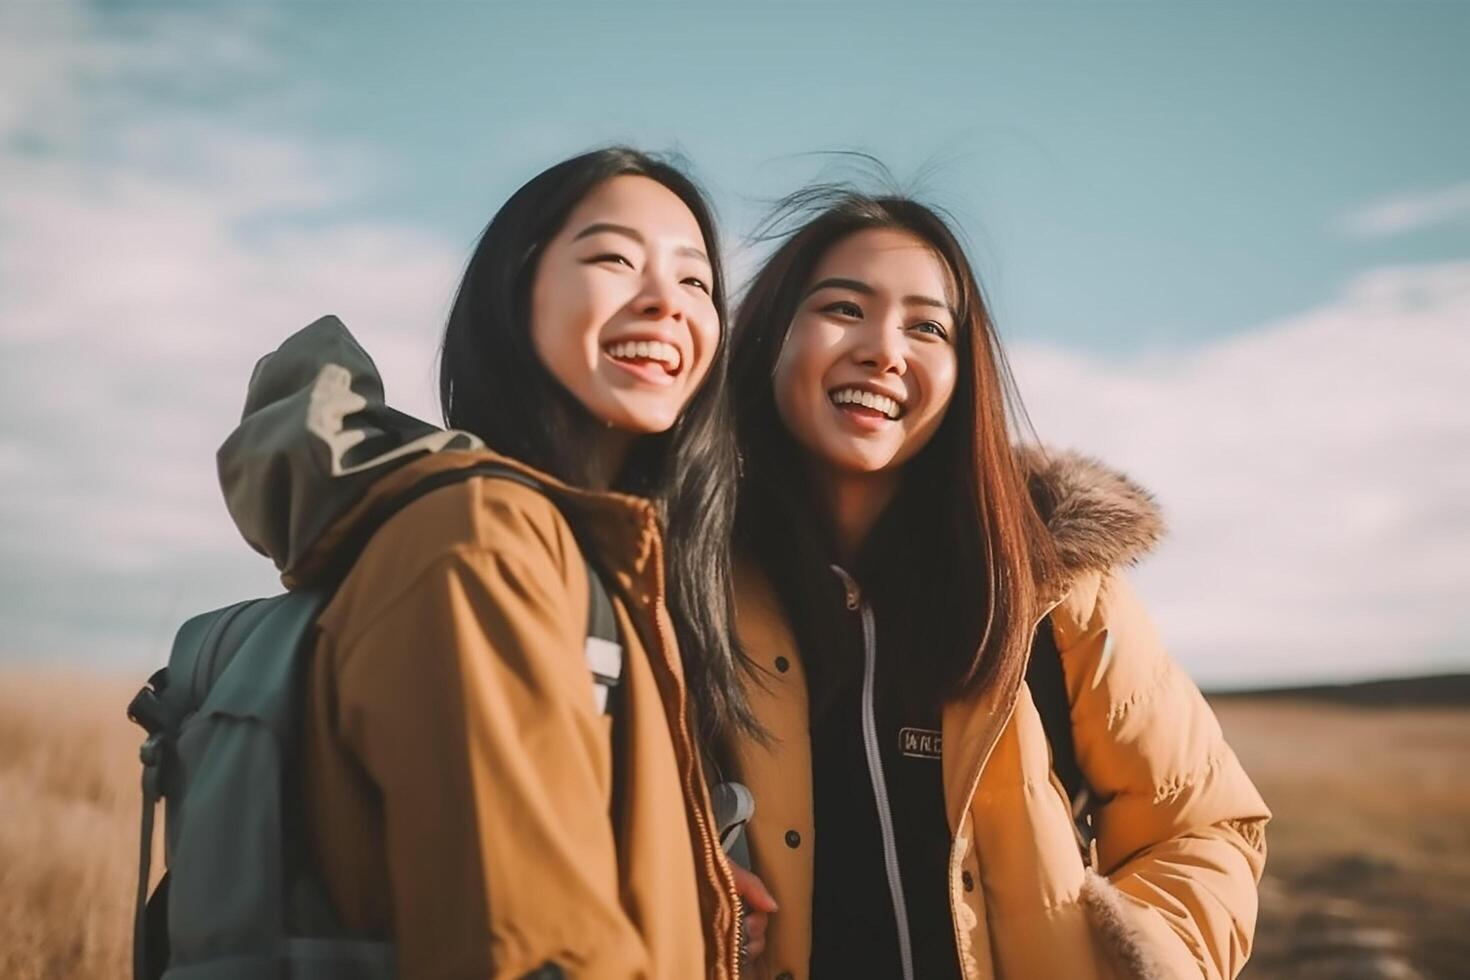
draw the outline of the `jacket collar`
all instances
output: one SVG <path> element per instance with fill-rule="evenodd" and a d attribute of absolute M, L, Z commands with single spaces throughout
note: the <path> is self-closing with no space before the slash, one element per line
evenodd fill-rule
<path fill-rule="evenodd" d="M 508 456 L 483 448 L 475 450 L 443 450 L 419 456 L 378 477 L 354 504 L 339 515 L 281 575 L 288 589 L 309 585 L 333 565 L 340 549 L 354 540 L 360 527 L 375 516 L 383 503 L 411 491 L 416 483 L 439 474 L 493 463 L 522 474 L 539 483 L 570 522 L 580 542 L 622 586 L 644 572 L 654 555 L 659 533 L 655 506 L 644 498 L 613 492 L 592 491 L 574 487 Z"/>

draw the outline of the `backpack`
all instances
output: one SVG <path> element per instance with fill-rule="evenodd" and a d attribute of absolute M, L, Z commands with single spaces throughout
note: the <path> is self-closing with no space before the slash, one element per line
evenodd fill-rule
<path fill-rule="evenodd" d="M 1076 839 L 1085 863 L 1090 867 L 1094 864 L 1092 849 L 1095 837 L 1093 822 L 1094 796 L 1078 763 L 1071 721 L 1071 709 L 1061 659 L 1049 616 L 1042 619 L 1035 632 L 1025 680 L 1042 723 L 1052 757 L 1052 769 L 1063 788 L 1070 807 Z"/>
<path fill-rule="evenodd" d="M 528 476 L 500 464 L 484 463 L 428 477 L 373 515 L 323 585 L 242 602 L 188 619 L 177 633 L 167 667 L 154 673 L 128 706 L 128 717 L 149 733 L 141 748 L 143 801 L 134 938 L 134 980 L 386 980 L 396 975 L 392 943 L 349 934 L 338 922 L 309 856 L 296 757 L 308 664 L 315 647 L 315 622 L 372 533 L 411 501 L 440 487 L 478 475 L 516 481 L 539 491 L 545 488 Z M 585 650 L 599 708 L 610 714 L 622 669 L 622 649 L 607 586 L 590 561 L 587 570 L 590 597 Z M 155 810 L 160 798 L 165 802 L 167 871 L 151 898 L 147 895 Z M 553 966 L 531 975 L 560 975 Z"/>

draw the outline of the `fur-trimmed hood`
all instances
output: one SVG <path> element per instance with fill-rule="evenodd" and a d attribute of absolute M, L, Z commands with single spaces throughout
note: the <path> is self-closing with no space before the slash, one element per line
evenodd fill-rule
<path fill-rule="evenodd" d="M 1101 573 L 1135 564 L 1153 550 L 1166 531 L 1161 511 L 1153 495 L 1122 473 L 1093 458 L 1071 451 L 1052 452 L 1043 448 L 1026 447 L 1019 454 L 1032 499 L 1051 536 L 1056 565 L 1044 581 L 1049 590 L 1064 587 L 1086 573 Z"/>

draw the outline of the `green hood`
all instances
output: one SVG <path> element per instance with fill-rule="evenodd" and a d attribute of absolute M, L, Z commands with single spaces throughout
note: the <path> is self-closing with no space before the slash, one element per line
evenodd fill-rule
<path fill-rule="evenodd" d="M 337 317 L 326 316 L 298 331 L 258 362 L 250 380 L 241 422 L 217 452 L 218 471 L 227 508 L 246 541 L 288 576 L 309 553 L 329 527 L 366 497 L 374 483 L 403 464 L 430 453 L 481 449 L 482 441 L 468 433 L 442 429 L 386 406 L 381 377 L 371 358 Z"/>

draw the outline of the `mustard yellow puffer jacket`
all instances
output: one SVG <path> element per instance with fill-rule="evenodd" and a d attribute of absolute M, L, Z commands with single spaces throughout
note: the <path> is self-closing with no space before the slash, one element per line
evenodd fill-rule
<path fill-rule="evenodd" d="M 952 838 L 948 883 L 953 931 L 966 980 L 1057 978 L 1230 978 L 1240 971 L 1251 949 L 1269 811 L 1224 739 L 1215 717 L 1191 680 L 1167 655 L 1149 618 L 1119 570 L 1147 552 L 1162 531 L 1150 496 L 1116 473 L 1082 457 L 1028 455 L 1031 483 L 1067 573 L 1049 615 L 1063 664 L 1079 764 L 1097 798 L 1095 870 L 1083 864 L 1063 792 L 1053 774 L 1046 735 L 1020 668 L 982 692 L 947 705 L 942 716 L 942 779 Z M 735 748 L 736 767 L 758 802 L 749 833 L 753 862 L 781 906 L 771 917 L 766 952 L 754 971 L 756 977 L 803 980 L 809 972 L 814 847 L 820 846 L 820 829 L 814 826 L 806 683 L 791 631 L 767 580 L 747 562 L 737 574 L 739 630 L 747 651 L 766 675 L 748 687 L 753 707 L 773 737 L 768 745 L 747 742 Z"/>

